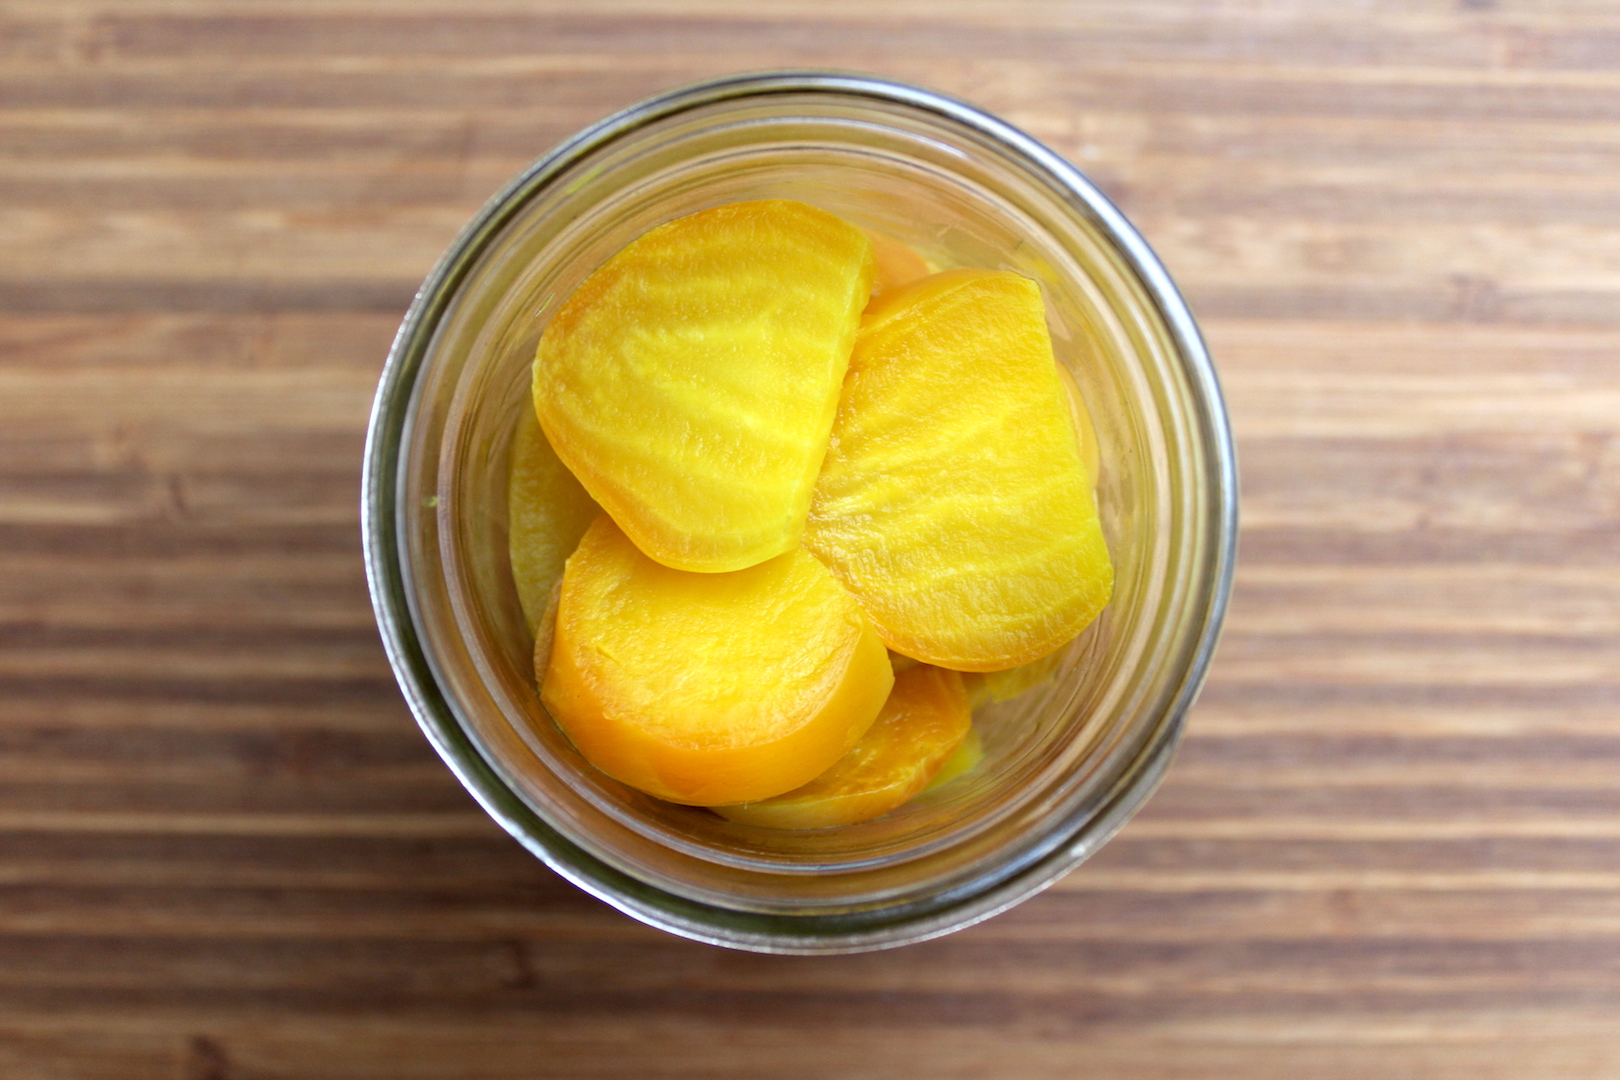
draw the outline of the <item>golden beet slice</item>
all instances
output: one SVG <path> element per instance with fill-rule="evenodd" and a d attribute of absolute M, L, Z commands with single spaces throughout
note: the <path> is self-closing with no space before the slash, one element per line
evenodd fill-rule
<path fill-rule="evenodd" d="M 890 649 L 932 664 L 965 671 L 995 671 L 1034 660 L 1073 638 L 1092 621 L 1111 596 L 1113 576 L 1094 497 L 1051 348 L 1039 291 L 1034 282 L 1013 273 L 967 270 L 936 274 L 875 298 L 862 318 L 827 457 L 817 484 L 804 542 L 855 595 Z"/>
<path fill-rule="evenodd" d="M 742 805 L 714 807 L 717 813 L 738 823 L 776 828 L 803 829 L 852 824 L 878 817 L 904 804 L 929 785 L 971 731 L 971 712 L 960 673 L 924 665 L 900 673 L 877 719 L 863 737 L 829 769 L 801 787 L 770 799 Z"/>
<path fill-rule="evenodd" d="M 1056 672 L 1064 650 L 1058 649 L 1042 657 L 1020 666 L 1006 670 L 986 673 L 979 677 L 979 687 L 969 687 L 970 697 L 974 697 L 976 705 L 981 700 L 998 702 L 1011 699 L 1051 679 Z"/>
<path fill-rule="evenodd" d="M 508 495 L 509 556 L 517 593 L 531 631 L 536 631 L 545 611 L 549 593 L 563 571 L 564 564 L 588 526 L 601 514 L 601 509 L 558 458 L 538 425 L 532 407 L 524 406 L 511 450 Z"/>
<path fill-rule="evenodd" d="M 924 790 L 925 792 L 932 791 L 945 786 L 959 777 L 966 775 L 978 768 L 985 756 L 978 727 L 970 729 L 965 737 Z"/>
<path fill-rule="evenodd" d="M 874 293 L 881 294 L 929 275 L 934 271 L 928 261 L 907 244 L 887 234 L 871 230 L 864 230 L 874 249 L 875 271 L 872 286 Z"/>
<path fill-rule="evenodd" d="M 821 210 L 792 201 L 774 200 L 720 206 L 662 225 L 631 243 L 588 278 L 559 309 L 542 335 L 534 370 L 534 394 L 541 424 L 558 454 L 593 496 L 645 553 L 669 567 L 709 573 L 741 569 L 793 549 L 799 541 L 861 311 L 869 296 L 873 272 L 872 245 L 860 230 Z"/>
<path fill-rule="evenodd" d="M 644 555 L 605 514 L 588 529 L 565 569 L 549 653 L 540 676 L 542 702 L 585 759 L 615 779 L 665 800 L 698 805 L 748 802 L 781 794 L 807 782 L 837 761 L 869 729 L 894 683 L 887 653 L 861 610 L 824 567 L 800 548 L 742 571 L 700 575 L 663 566 Z"/>

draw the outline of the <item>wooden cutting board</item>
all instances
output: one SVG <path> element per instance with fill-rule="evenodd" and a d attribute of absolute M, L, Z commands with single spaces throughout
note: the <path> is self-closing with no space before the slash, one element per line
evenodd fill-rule
<path fill-rule="evenodd" d="M 1620 7 L 1591 0 L 1275 0 L 649 2 L 13 0 L 0 5 L 0 1076 L 11 1078 L 518 1078 L 549 1077 L 1527 1078 L 1620 1076 Z M 885 954 L 802 960 L 726 953 L 644 929 L 557 879 L 484 818 L 416 732 L 375 637 L 360 564 L 356 506 L 363 425 L 387 344 L 413 289 L 464 220 L 510 175 L 576 128 L 643 96 L 706 75 L 792 63 L 876 71 L 956 93 L 1010 118 L 1090 172 L 1156 246 L 1201 316 L 1229 394 L 1243 470 L 1243 551 L 1228 632 L 1176 766 L 1146 811 L 1091 863 L 1018 910 L 950 938 Z"/>

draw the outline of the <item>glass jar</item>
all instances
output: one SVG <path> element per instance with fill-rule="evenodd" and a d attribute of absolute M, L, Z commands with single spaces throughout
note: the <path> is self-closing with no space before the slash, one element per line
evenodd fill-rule
<path fill-rule="evenodd" d="M 1100 192 L 1062 158 L 1003 122 L 960 102 L 895 82 L 835 73 L 791 72 L 724 78 L 657 97 L 593 125 L 539 161 L 482 208 L 428 277 L 402 323 L 381 381 L 367 441 L 363 504 L 367 569 L 380 630 L 401 687 L 426 735 L 466 787 L 496 820 L 560 875 L 640 920 L 697 940 L 764 952 L 829 953 L 889 947 L 951 932 L 1018 903 L 1074 867 L 1119 829 L 1162 777 L 1212 654 L 1230 588 L 1237 516 L 1233 448 L 1215 374 L 1188 308 L 1148 246 Z M 1058 358 L 1073 374 L 1092 412 L 1104 462 L 1097 495 L 1117 577 L 1112 604 L 1062 655 L 1053 677 L 1031 691 L 975 712 L 986 758 L 976 770 L 876 821 L 833 829 L 786 832 L 732 824 L 702 809 L 665 804 L 610 780 L 583 762 L 538 704 L 531 643 L 507 562 L 506 497 L 509 453 L 540 333 L 562 300 L 607 258 L 653 226 L 713 205 L 758 198 L 796 198 L 902 240 L 939 265 L 1011 269 L 1041 284 Z"/>

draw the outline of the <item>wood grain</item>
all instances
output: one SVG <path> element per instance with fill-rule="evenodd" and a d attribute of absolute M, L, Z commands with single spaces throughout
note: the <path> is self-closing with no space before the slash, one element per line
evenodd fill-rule
<path fill-rule="evenodd" d="M 1620 1075 L 1620 10 L 1603 0 L 1326 0 L 868 1 L 608 0 L 582 5 L 448 0 L 12 0 L 0 4 L 0 1075 L 10 1078 L 1027 1077 L 1564 1078 Z M 554 877 L 484 818 L 413 728 L 377 643 L 360 568 L 356 504 L 363 425 L 383 354 L 410 293 L 459 226 L 504 179 L 576 128 L 642 96 L 706 75 L 777 65 L 829 65 L 890 74 L 972 98 L 1044 139 L 1096 177 L 1154 243 L 1199 312 L 1226 384 L 1243 462 L 1243 554 L 1228 632 L 1178 763 L 1146 811 L 1091 863 L 1024 907 L 948 939 L 880 955 L 797 960 L 726 953 L 670 938 L 623 918 Z"/>

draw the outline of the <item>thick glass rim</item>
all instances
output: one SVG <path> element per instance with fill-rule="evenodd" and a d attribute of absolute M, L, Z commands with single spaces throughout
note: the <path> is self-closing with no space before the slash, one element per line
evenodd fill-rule
<path fill-rule="evenodd" d="M 484 810 L 534 854 L 571 882 L 641 921 L 694 940 L 753 951 L 789 953 L 851 952 L 898 946 L 954 931 L 1009 908 L 1061 877 L 1112 836 L 1151 793 L 1169 765 L 1187 713 L 1207 674 L 1227 605 L 1236 557 L 1237 489 L 1235 455 L 1218 379 L 1191 312 L 1153 251 L 1112 203 L 1072 165 L 1031 137 L 973 106 L 937 93 L 877 77 L 824 71 L 782 71 L 726 77 L 678 89 L 632 106 L 585 129 L 541 158 L 487 202 L 444 254 L 412 301 L 389 352 L 370 419 L 362 480 L 362 535 L 368 581 L 384 647 L 408 704 L 431 744 Z M 1056 196 L 1096 226 L 1136 277 L 1174 347 L 1174 355 L 1192 391 L 1189 402 L 1205 463 L 1203 502 L 1209 509 L 1197 592 L 1187 599 L 1190 655 L 1169 705 L 1105 805 L 1034 862 L 988 884 L 881 910 L 799 915 L 749 913 L 703 904 L 647 884 L 598 859 L 550 826 L 506 784 L 470 738 L 439 685 L 413 619 L 400 519 L 401 447 L 406 446 L 420 370 L 438 322 L 480 255 L 528 200 L 583 161 L 650 125 L 676 115 L 733 100 L 820 93 L 907 107 L 949 121 L 1000 145 Z"/>

